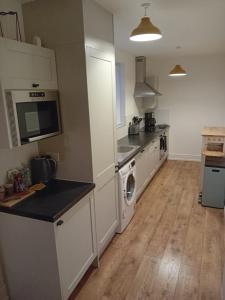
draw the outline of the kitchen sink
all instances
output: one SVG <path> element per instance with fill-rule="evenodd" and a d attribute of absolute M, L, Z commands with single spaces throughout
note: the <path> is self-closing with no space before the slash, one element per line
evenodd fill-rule
<path fill-rule="evenodd" d="M 136 148 L 137 147 L 129 146 L 118 146 L 118 153 L 125 153 L 130 152 Z"/>

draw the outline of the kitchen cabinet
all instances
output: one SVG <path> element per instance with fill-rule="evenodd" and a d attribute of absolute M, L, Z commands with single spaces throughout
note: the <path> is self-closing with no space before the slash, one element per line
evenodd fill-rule
<path fill-rule="evenodd" d="M 146 165 L 147 169 L 146 180 L 145 185 L 148 185 L 147 184 L 153 176 L 154 175 L 155 163 L 155 158 L 154 154 L 155 150 L 155 141 L 152 141 L 146 148 Z"/>
<path fill-rule="evenodd" d="M 93 167 L 93 176 L 96 187 L 94 192 L 95 198 L 96 223 L 98 247 L 99 253 L 102 253 L 114 234 L 118 223 L 118 210 L 117 183 L 115 171 L 115 164 L 116 160 L 115 153 L 115 115 L 114 74 L 115 63 L 114 60 L 114 56 L 94 48 L 86 47 L 87 60 L 87 80 L 89 104 L 90 123 Z M 102 78 L 104 78 L 104 85 L 102 79 Z"/>
<path fill-rule="evenodd" d="M 95 228 L 94 206 L 93 193 L 90 193 L 64 214 L 54 223 L 4 213 L 0 213 L 0 219 L 1 253 L 3 257 L 5 272 L 10 294 L 10 299 L 15 300 L 26 300 L 30 299 L 35 300 L 46 299 L 62 300 L 67 299 L 97 255 Z M 20 276 L 21 269 L 23 276 Z M 16 250 L 16 256 L 14 249 Z"/>
<path fill-rule="evenodd" d="M 145 176 L 145 171 L 144 171 L 146 167 L 145 164 L 145 152 L 143 151 L 144 149 L 142 151 L 137 154 L 135 158 L 136 166 L 136 199 L 138 198 L 144 189 L 144 183 L 146 179 Z"/>
<path fill-rule="evenodd" d="M 159 167 L 161 162 L 160 159 L 160 139 L 158 138 L 154 141 L 153 146 L 153 176 L 157 171 Z"/>
<path fill-rule="evenodd" d="M 145 188 L 154 175 L 157 171 L 160 165 L 160 145 L 159 138 L 154 139 L 152 142 L 139 152 L 135 158 L 136 162 L 136 199 L 138 198 Z"/>
<path fill-rule="evenodd" d="M 43 89 L 57 89 L 57 79 L 56 70 L 55 55 L 54 51 L 46 48 L 41 47 L 26 43 L 8 39 L 4 38 L 0 38 L 0 52 L 1 56 L 0 61 L 0 76 L 3 88 L 6 89 L 30 89 L 34 88 Z"/>

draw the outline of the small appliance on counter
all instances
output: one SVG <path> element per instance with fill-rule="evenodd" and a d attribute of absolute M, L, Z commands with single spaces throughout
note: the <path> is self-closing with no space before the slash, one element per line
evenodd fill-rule
<path fill-rule="evenodd" d="M 145 113 L 145 132 L 154 132 L 156 127 L 156 120 L 154 116 L 154 113 L 152 112 L 147 112 L 149 113 Z"/>
<path fill-rule="evenodd" d="M 140 128 L 140 123 L 142 120 L 142 118 L 137 117 L 139 116 L 134 116 L 132 120 L 132 124 L 131 122 L 129 123 L 128 134 L 131 135 L 135 135 L 139 134 Z"/>
<path fill-rule="evenodd" d="M 33 184 L 42 183 L 47 183 L 52 180 L 55 176 L 57 168 L 57 164 L 56 160 L 55 160 L 49 156 L 45 155 L 47 156 L 42 156 L 34 157 L 31 161 L 31 166 L 32 180 Z"/>

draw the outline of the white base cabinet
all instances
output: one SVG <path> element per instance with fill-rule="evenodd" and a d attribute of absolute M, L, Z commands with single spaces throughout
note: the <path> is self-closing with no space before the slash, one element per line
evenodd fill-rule
<path fill-rule="evenodd" d="M 97 256 L 95 229 L 94 206 L 93 193 L 90 193 L 81 200 L 54 223 L 47 222 L 4 213 L 0 213 L 0 240 L 1 252 L 4 264 L 4 268 L 9 290 L 10 300 L 48 300 L 52 299 L 57 300 L 64 300 L 68 298 L 84 274 Z"/>
<path fill-rule="evenodd" d="M 157 171 L 160 166 L 161 162 L 160 161 L 160 139 L 156 138 L 139 153 L 137 155 L 135 158 L 136 162 L 136 199 L 138 198 L 145 188 L 154 175 Z"/>

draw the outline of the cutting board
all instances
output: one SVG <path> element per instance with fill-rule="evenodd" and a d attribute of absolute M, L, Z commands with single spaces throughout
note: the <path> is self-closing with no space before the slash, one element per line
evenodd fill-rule
<path fill-rule="evenodd" d="M 8 198 L 7 198 L 2 201 L 0 201 L 0 205 L 5 207 L 9 207 L 9 208 L 15 205 L 24 200 L 32 195 L 37 191 L 39 191 L 45 188 L 46 186 L 45 184 L 41 183 L 33 185 L 29 189 L 29 191 L 21 194 L 15 194 Z"/>
<path fill-rule="evenodd" d="M 25 199 L 29 197 L 35 193 L 35 191 L 30 191 L 25 194 L 24 193 L 21 195 L 16 195 L 16 194 L 7 199 L 7 198 L 3 201 L 0 202 L 0 205 L 5 207 L 9 207 L 9 208 L 17 204 Z"/>

